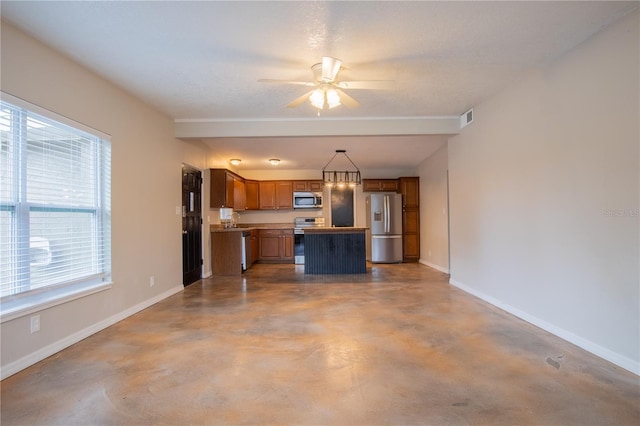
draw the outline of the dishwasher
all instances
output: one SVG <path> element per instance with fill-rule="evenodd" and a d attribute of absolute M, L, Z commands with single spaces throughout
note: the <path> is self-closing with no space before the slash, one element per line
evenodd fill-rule
<path fill-rule="evenodd" d="M 250 231 L 242 231 L 241 236 L 241 266 L 242 272 L 246 271 L 248 266 L 247 264 L 249 256 L 248 255 L 250 249 L 249 244 L 250 235 L 251 235 Z"/>

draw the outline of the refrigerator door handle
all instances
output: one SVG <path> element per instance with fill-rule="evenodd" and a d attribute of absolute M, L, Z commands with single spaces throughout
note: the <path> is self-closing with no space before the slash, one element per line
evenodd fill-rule
<path fill-rule="evenodd" d="M 389 199 L 387 195 L 385 195 L 384 198 L 384 204 L 383 202 L 384 210 L 384 232 L 387 233 L 389 232 Z"/>

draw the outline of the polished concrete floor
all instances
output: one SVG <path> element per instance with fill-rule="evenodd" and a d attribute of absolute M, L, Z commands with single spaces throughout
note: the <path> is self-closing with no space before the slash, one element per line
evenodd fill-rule
<path fill-rule="evenodd" d="M 207 279 L 1 382 L 1 425 L 109 425 L 186 424 L 445 425 L 636 425 L 640 424 L 640 378 L 590 354 L 448 285 L 444 274 L 418 264 L 375 266 L 364 276 L 306 276 L 294 265 L 257 265 L 242 277 Z"/>

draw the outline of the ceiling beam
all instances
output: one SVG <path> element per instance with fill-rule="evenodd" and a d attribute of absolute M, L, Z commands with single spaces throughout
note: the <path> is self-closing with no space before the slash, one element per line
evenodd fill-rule
<path fill-rule="evenodd" d="M 293 120 L 227 120 L 205 119 L 179 119 L 174 121 L 175 137 L 180 138 L 245 137 L 275 137 L 298 136 L 357 136 L 386 135 L 451 135 L 460 133 L 460 116 L 444 116 L 442 117 L 417 117 L 383 118 L 331 119 L 324 118 Z"/>

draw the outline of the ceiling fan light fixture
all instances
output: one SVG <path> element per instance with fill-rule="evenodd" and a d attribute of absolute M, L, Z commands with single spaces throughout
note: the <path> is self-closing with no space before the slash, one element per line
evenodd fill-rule
<path fill-rule="evenodd" d="M 331 109 L 340 105 L 341 105 L 341 101 L 338 92 L 334 89 L 331 88 L 326 91 L 326 101 L 328 105 L 329 109 Z"/>
<path fill-rule="evenodd" d="M 328 88 L 325 86 L 314 90 L 309 96 L 310 103 L 316 108 L 320 110 L 326 107 L 330 109 L 341 105 L 341 101 L 339 93 L 333 88 Z"/>
<path fill-rule="evenodd" d="M 322 109 L 324 108 L 324 104 L 325 96 L 323 90 L 324 89 L 317 88 L 319 89 L 314 90 L 309 97 L 309 99 L 311 103 L 314 107 L 318 109 Z"/>

